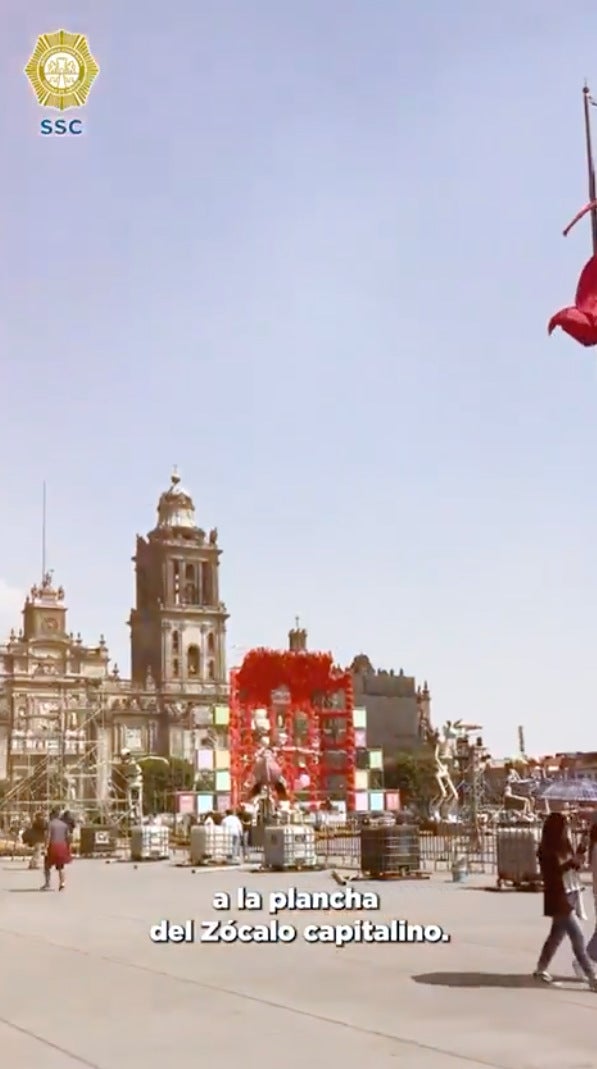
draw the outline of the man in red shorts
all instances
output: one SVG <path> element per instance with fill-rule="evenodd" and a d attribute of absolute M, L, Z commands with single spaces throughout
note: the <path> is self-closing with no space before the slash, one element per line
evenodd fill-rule
<path fill-rule="evenodd" d="M 41 890 L 46 891 L 50 889 L 51 868 L 57 869 L 59 881 L 59 891 L 63 890 L 65 885 L 64 868 L 71 861 L 70 842 L 70 830 L 66 822 L 60 818 L 60 814 L 58 809 L 51 810 L 46 841 L 46 851 L 44 868 L 45 876 L 45 882 Z"/>

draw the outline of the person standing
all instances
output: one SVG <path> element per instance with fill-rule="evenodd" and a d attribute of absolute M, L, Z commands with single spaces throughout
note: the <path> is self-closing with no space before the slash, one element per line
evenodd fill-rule
<path fill-rule="evenodd" d="M 76 822 L 74 817 L 71 812 L 67 809 L 61 814 L 60 818 L 67 826 L 69 830 L 70 840 L 72 842 L 72 837 L 75 831 L 76 826 Z"/>
<path fill-rule="evenodd" d="M 230 847 L 229 856 L 233 862 L 237 862 L 241 860 L 241 852 L 243 837 L 243 827 L 239 818 L 232 809 L 228 809 L 222 823 L 223 830 L 230 836 Z"/>
<path fill-rule="evenodd" d="M 23 835 L 23 842 L 27 834 L 27 844 L 33 848 L 33 853 L 29 865 L 29 870 L 36 870 L 40 869 L 47 832 L 47 820 L 42 812 L 37 812 L 34 816 L 30 829 Z"/>
<path fill-rule="evenodd" d="M 572 894 L 580 885 L 578 874 L 580 863 L 579 857 L 574 852 L 569 838 L 566 817 L 561 813 L 551 813 L 544 823 L 538 856 L 544 887 L 544 915 L 552 919 L 551 929 L 541 951 L 533 976 L 535 980 L 547 984 L 553 983 L 553 978 L 547 970 L 565 936 L 569 938 L 575 958 L 588 981 L 591 990 L 597 992 L 597 976 L 594 964 L 588 956 L 581 927 L 571 900 Z"/>
<path fill-rule="evenodd" d="M 46 891 L 50 890 L 51 871 L 54 867 L 58 873 L 59 885 L 59 891 L 64 890 L 65 882 L 64 868 L 71 861 L 70 840 L 70 829 L 66 822 L 60 818 L 60 813 L 58 809 L 53 809 L 50 814 L 46 842 L 46 850 L 44 867 L 45 881 L 41 890 Z"/>
<path fill-rule="evenodd" d="M 251 845 L 252 818 L 252 814 L 245 806 L 237 813 L 243 829 L 242 842 L 243 852 L 245 856 Z"/>

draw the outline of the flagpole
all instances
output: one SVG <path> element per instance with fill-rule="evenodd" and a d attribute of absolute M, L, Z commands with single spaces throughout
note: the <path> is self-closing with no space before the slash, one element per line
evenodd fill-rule
<path fill-rule="evenodd" d="M 44 584 L 46 573 L 46 482 L 44 479 L 42 490 L 42 518 L 41 541 L 42 574 L 42 585 Z"/>
<path fill-rule="evenodd" d="M 593 255 L 597 255 L 597 206 L 595 203 L 597 199 L 597 189 L 595 169 L 592 147 L 591 129 L 589 107 L 592 102 L 588 85 L 585 83 L 583 91 L 584 120 L 587 163 L 589 198 L 589 203 L 592 205 L 591 210 L 591 221 L 592 243 Z"/>

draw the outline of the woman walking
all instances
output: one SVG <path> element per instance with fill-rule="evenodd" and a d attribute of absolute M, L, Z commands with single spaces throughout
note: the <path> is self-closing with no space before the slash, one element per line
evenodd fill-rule
<path fill-rule="evenodd" d="M 585 947 L 583 934 L 571 900 L 571 892 L 579 886 L 578 877 L 580 862 L 572 847 L 568 834 L 566 819 L 562 813 L 551 813 L 544 823 L 538 856 L 544 887 L 544 915 L 551 918 L 552 922 L 550 931 L 542 949 L 536 969 L 533 975 L 537 981 L 547 984 L 554 982 L 547 969 L 565 937 L 570 939 L 575 958 L 587 979 L 591 990 L 597 992 L 597 976 L 594 963 L 590 960 Z"/>
<path fill-rule="evenodd" d="M 594 819 L 590 829 L 588 849 L 588 860 L 589 866 L 592 876 L 592 886 L 594 902 L 595 922 L 595 929 L 593 934 L 586 947 L 587 953 L 589 957 L 593 962 L 597 963 L 597 819 Z"/>

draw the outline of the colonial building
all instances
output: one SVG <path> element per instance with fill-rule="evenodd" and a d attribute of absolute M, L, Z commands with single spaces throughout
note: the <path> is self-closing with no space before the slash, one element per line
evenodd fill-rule
<path fill-rule="evenodd" d="M 130 614 L 131 679 L 121 679 L 116 665 L 112 669 L 104 636 L 91 646 L 69 630 L 64 592 L 47 572 L 25 600 L 22 628 L 0 647 L 0 780 L 9 780 L 9 799 L 4 805 L 53 800 L 94 807 L 108 801 L 113 766 L 124 748 L 136 756 L 181 757 L 193 762 L 205 791 L 229 791 L 228 716 L 228 685 L 226 661 L 226 608 L 221 599 L 219 576 L 221 552 L 215 527 L 207 533 L 196 521 L 194 502 L 174 472 L 169 487 L 159 498 L 156 524 L 145 537 L 137 536 L 134 558 L 136 585 L 135 604 Z M 427 687 L 416 687 L 414 677 L 374 670 L 366 656 L 361 655 L 352 662 L 355 706 L 366 709 L 367 746 L 383 749 L 386 758 L 421 745 L 430 724 L 430 695 Z M 305 650 L 307 637 L 298 624 L 290 634 L 290 649 Z M 208 767 L 206 751 L 214 751 Z"/>
<path fill-rule="evenodd" d="M 371 747 L 382 748 L 385 760 L 390 759 L 400 752 L 415 751 L 423 745 L 431 725 L 431 698 L 427 682 L 421 687 L 416 685 L 415 678 L 404 674 L 402 670 L 398 672 L 374 669 L 368 657 L 362 653 L 354 658 L 351 667 L 353 673 L 355 705 L 363 707 L 367 710 L 368 743 Z"/>
<path fill-rule="evenodd" d="M 228 693 L 225 647 L 227 613 L 219 592 L 219 562 L 221 553 L 215 528 L 208 534 L 196 524 L 194 503 L 176 473 L 159 500 L 156 525 L 145 538 L 137 537 L 135 558 L 136 602 L 130 616 L 132 679 L 121 679 L 117 667 L 110 670 L 108 650 L 103 635 L 95 646 L 86 646 L 68 630 L 64 590 L 54 586 L 52 573 L 44 575 L 41 585 L 33 587 L 23 609 L 23 628 L 0 647 L 0 780 L 8 780 L 15 800 L 40 798 L 102 804 L 108 797 L 113 763 L 124 748 L 139 756 L 152 754 L 193 759 L 197 750 L 208 745 L 224 746 L 227 741 L 215 725 L 214 708 L 227 705 Z"/>
<path fill-rule="evenodd" d="M 11 631 L 7 644 L 0 648 L 0 779 L 7 779 L 15 785 L 29 778 L 35 778 L 34 796 L 54 795 L 57 775 L 63 780 L 62 792 L 73 799 L 98 791 L 98 757 L 103 756 L 104 771 L 109 761 L 109 739 L 100 731 L 105 701 L 103 689 L 108 679 L 108 653 L 103 636 L 94 647 L 83 645 L 80 635 L 75 636 L 67 631 L 67 613 L 63 589 L 54 587 L 51 573 L 46 573 L 39 586 L 33 586 L 23 608 L 23 628 L 17 633 Z M 94 761 L 89 761 L 93 749 Z"/>
<path fill-rule="evenodd" d="M 196 524 L 194 503 L 175 472 L 168 490 L 159 497 L 157 526 L 144 539 L 138 535 L 134 560 L 136 572 L 136 604 L 130 615 L 132 680 L 130 696 L 117 699 L 118 718 L 126 716 L 130 731 L 137 717 L 143 722 L 146 705 L 154 688 L 158 704 L 156 749 L 163 755 L 193 759 L 195 752 L 205 746 L 207 735 L 215 745 L 213 710 L 229 701 L 226 661 L 226 625 L 228 614 L 219 592 L 219 564 L 221 552 L 215 527 L 208 534 Z M 142 749 L 148 753 L 151 741 L 145 737 Z"/>

